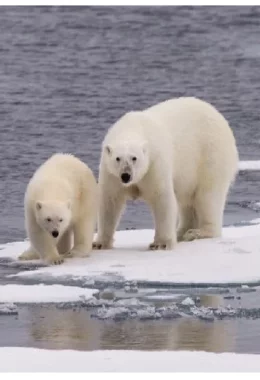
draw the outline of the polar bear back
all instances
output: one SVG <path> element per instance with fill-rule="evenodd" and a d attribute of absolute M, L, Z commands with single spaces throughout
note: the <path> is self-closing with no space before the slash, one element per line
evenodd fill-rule
<path fill-rule="evenodd" d="M 235 139 L 232 131 L 226 119 L 211 105 L 197 98 L 188 97 L 184 98 L 172 99 L 151 107 L 143 111 L 146 116 L 152 121 L 158 133 L 149 133 L 149 128 L 147 124 L 147 135 L 154 146 L 158 146 L 158 142 L 164 135 L 163 143 L 165 148 L 163 151 L 169 158 L 169 151 L 171 158 L 173 167 L 172 167 L 175 185 L 179 188 L 179 193 L 183 192 L 186 187 L 206 186 L 225 182 L 230 183 L 230 179 L 234 180 L 238 166 L 238 154 Z"/>
<path fill-rule="evenodd" d="M 190 135 L 194 146 L 194 139 L 199 139 L 199 144 L 208 144 L 216 138 L 223 141 L 227 139 L 235 143 L 233 134 L 225 118 L 210 104 L 196 98 L 189 97 L 183 98 L 171 99 L 151 107 L 143 111 L 144 114 L 157 124 L 158 133 L 166 134 L 168 140 L 170 138 L 172 142 L 178 141 L 178 147 L 176 143 L 176 148 L 178 148 L 180 142 L 185 142 Z M 147 125 L 147 135 L 149 128 Z"/>

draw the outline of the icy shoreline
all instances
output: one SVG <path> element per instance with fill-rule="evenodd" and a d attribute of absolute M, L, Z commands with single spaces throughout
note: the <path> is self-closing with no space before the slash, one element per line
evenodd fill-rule
<path fill-rule="evenodd" d="M 260 224 L 252 224 L 248 226 L 223 228 L 223 238 L 207 239 L 186 243 L 179 243 L 173 251 L 147 251 L 147 245 L 153 236 L 153 230 L 140 230 L 120 231 L 116 232 L 115 248 L 108 251 L 93 251 L 90 257 L 85 259 L 69 259 L 61 266 L 45 267 L 35 261 L 25 263 L 17 261 L 18 254 L 28 245 L 28 241 L 2 245 L 0 252 L 0 265 L 13 270 L 12 274 L 5 274 L 5 280 L 10 284 L 0 286 L 0 303 L 8 316 L 8 309 L 3 304 L 55 303 L 62 307 L 82 307 L 90 310 L 93 317 L 100 319 L 111 319 L 115 320 L 134 319 L 140 320 L 177 318 L 190 316 L 209 321 L 225 318 L 260 318 L 259 308 L 248 307 L 231 301 L 211 308 L 196 301 L 196 288 L 201 292 L 204 288 L 207 293 L 227 294 L 226 299 L 241 299 L 241 293 L 259 291 L 254 286 L 260 284 Z M 191 305 L 181 305 L 182 299 L 178 301 L 181 291 L 184 298 L 191 297 Z"/>
<path fill-rule="evenodd" d="M 115 249 L 109 250 L 93 251 L 90 257 L 83 259 L 70 259 L 60 266 L 48 267 L 40 267 L 34 270 L 28 270 L 31 264 L 38 264 L 34 261 L 22 264 L 16 260 L 22 250 L 28 246 L 28 241 L 7 244 L 0 247 L 0 261 L 11 260 L 7 265 L 20 267 L 21 271 L 17 274 L 8 276 L 10 280 L 14 277 L 30 281 L 52 280 L 81 282 L 80 286 L 95 287 L 98 282 L 117 283 L 121 286 L 125 282 L 136 282 L 143 287 L 147 283 L 151 286 L 167 285 L 184 287 L 185 286 L 212 286 L 216 285 L 235 286 L 239 284 L 247 284 L 256 285 L 260 284 L 260 273 L 259 269 L 260 263 L 260 224 L 255 224 L 248 226 L 223 228 L 223 238 L 207 239 L 184 243 L 179 243 L 173 251 L 151 251 L 147 250 L 148 243 L 153 239 L 153 230 L 141 230 L 117 231 L 115 238 Z M 24 264 L 27 270 L 23 270 Z"/>
<path fill-rule="evenodd" d="M 4 347 L 0 349 L 0 371 L 3 372 L 207 372 L 260 372 L 260 355 L 225 353 L 210 353 L 202 351 L 195 351 L 191 352 L 183 351 L 129 351 L 125 350 L 89 351 L 57 350 L 48 350 L 29 348 Z"/>

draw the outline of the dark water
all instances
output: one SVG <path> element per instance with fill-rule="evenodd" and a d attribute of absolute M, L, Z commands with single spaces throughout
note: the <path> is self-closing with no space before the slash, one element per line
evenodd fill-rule
<path fill-rule="evenodd" d="M 260 20 L 260 7 L 0 7 L 0 139 L 1 143 L 0 198 L 1 215 L 0 222 L 0 244 L 25 238 L 23 222 L 23 199 L 26 186 L 31 176 L 38 166 L 53 153 L 62 151 L 74 153 L 86 162 L 97 176 L 101 142 L 109 126 L 128 110 L 141 109 L 171 97 L 186 96 L 200 97 L 214 104 L 230 122 L 236 137 L 241 160 L 260 158 L 259 98 L 260 82 L 259 70 L 260 64 L 259 30 Z M 0 317 L 0 345 L 25 345 L 42 347 L 88 349 L 102 348 L 161 349 L 198 349 L 214 351 L 260 352 L 259 339 L 259 321 L 245 320 L 207 322 L 183 319 L 172 322 L 103 322 L 91 319 L 85 312 L 62 311 L 52 308 L 31 307 L 21 309 L 18 317 Z M 260 172 L 244 172 L 239 175 L 231 191 L 225 213 L 225 224 L 249 220 L 258 216 L 258 212 L 247 206 L 250 202 L 259 201 Z M 130 204 L 120 226 L 140 228 L 153 226 L 147 207 Z"/>
<path fill-rule="evenodd" d="M 26 186 L 35 169 L 52 154 L 59 151 L 74 153 L 86 162 L 97 174 L 101 142 L 108 127 L 125 112 L 132 109 L 141 109 L 171 97 L 186 95 L 200 97 L 214 104 L 228 119 L 236 136 L 241 159 L 260 159 L 259 98 L 260 81 L 259 72 L 260 49 L 259 38 L 260 7 L 0 7 L 0 135 L 1 147 L 0 198 L 1 215 L 0 224 L 0 242 L 14 241 L 24 238 L 23 213 L 23 199 Z M 259 173 L 248 173 L 240 176 L 230 194 L 225 216 L 225 224 L 255 217 L 255 213 L 238 205 L 240 201 L 259 200 Z M 138 207 L 130 205 L 120 227 L 151 227 L 152 221 L 146 206 Z"/>

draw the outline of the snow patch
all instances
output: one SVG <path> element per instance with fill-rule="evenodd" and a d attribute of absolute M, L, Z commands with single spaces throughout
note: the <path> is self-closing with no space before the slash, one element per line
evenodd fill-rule
<path fill-rule="evenodd" d="M 85 351 L 63 350 L 48 350 L 33 348 L 25 348 L 3 347 L 0 350 L 0 371 L 5 372 L 151 372 L 247 372 L 260 372 L 260 355 L 227 353 L 212 353 L 200 351 L 143 351 L 125 350 Z"/>
<path fill-rule="evenodd" d="M 17 303 L 51 303 L 64 302 L 81 301 L 81 297 L 89 298 L 98 291 L 94 289 L 85 289 L 78 287 L 71 286 L 53 285 L 46 285 L 42 284 L 36 285 L 23 285 L 9 284 L 7 285 L 0 285 L 0 303 L 10 302 Z"/>
<path fill-rule="evenodd" d="M 258 161 L 240 161 L 239 164 L 239 169 L 240 171 L 249 170 L 260 170 L 260 160 L 256 160 Z"/>
<path fill-rule="evenodd" d="M 148 244 L 153 240 L 154 230 L 141 230 L 119 231 L 115 234 L 115 249 L 109 250 L 93 251 L 90 257 L 83 259 L 70 259 L 60 266 L 42 267 L 36 270 L 24 271 L 12 276 L 24 277 L 43 280 L 48 277 L 86 281 L 93 285 L 93 281 L 107 281 L 113 283 L 117 280 L 124 285 L 124 281 L 136 281 L 141 282 L 176 284 L 255 284 L 260 282 L 260 237 L 260 223 L 247 226 L 223 228 L 223 238 L 206 239 L 189 242 L 179 242 L 173 251 L 151 251 L 147 250 Z M 0 251 L 0 259 L 5 257 L 14 259 L 28 246 L 28 242 L 7 244 Z"/>

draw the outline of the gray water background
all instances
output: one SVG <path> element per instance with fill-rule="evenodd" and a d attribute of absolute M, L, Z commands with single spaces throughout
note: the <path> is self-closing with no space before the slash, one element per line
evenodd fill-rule
<path fill-rule="evenodd" d="M 25 238 L 23 215 L 23 199 L 26 186 L 32 174 L 42 162 L 55 152 L 72 152 L 88 163 L 97 177 L 101 142 L 109 126 L 127 111 L 144 108 L 171 97 L 186 96 L 198 96 L 215 105 L 229 121 L 236 138 L 241 160 L 260 159 L 260 131 L 259 127 L 260 51 L 259 39 L 260 7 L 0 7 L 0 138 L 1 146 L 0 193 L 0 244 Z M 91 319 L 85 311 L 59 310 L 55 307 L 33 306 L 19 308 L 19 316 L 1 316 L 0 321 L 0 346 L 17 345 L 51 348 L 98 349 L 196 349 L 212 351 L 260 352 L 259 320 L 232 320 L 210 323 L 198 320 L 105 322 Z M 258 217 L 259 208 L 255 209 L 254 202 L 259 201 L 260 172 L 242 172 L 230 193 L 225 213 L 225 224 L 238 223 Z M 130 204 L 120 224 L 120 228 L 147 228 L 153 225 L 147 206 Z M 259 307 L 259 296 L 250 300 L 255 307 Z M 0 275 L 4 281 L 4 269 Z"/>
<path fill-rule="evenodd" d="M 0 142 L 1 146 L 0 193 L 0 244 L 25 238 L 23 210 L 24 193 L 29 179 L 40 164 L 55 152 L 68 152 L 76 154 L 88 164 L 97 177 L 101 142 L 109 126 L 127 111 L 144 108 L 171 97 L 186 96 L 198 96 L 214 104 L 230 122 L 236 138 L 241 159 L 260 159 L 259 97 L 260 81 L 259 69 L 260 59 L 259 33 L 260 17 L 260 7 L 0 7 Z M 225 225 L 256 217 L 255 212 L 246 207 L 249 201 L 259 201 L 259 173 L 240 173 L 230 194 L 225 214 Z M 153 226 L 148 208 L 142 204 L 138 207 L 130 204 L 120 224 L 121 229 L 132 227 L 145 228 Z"/>

